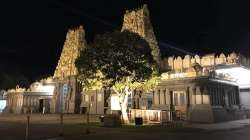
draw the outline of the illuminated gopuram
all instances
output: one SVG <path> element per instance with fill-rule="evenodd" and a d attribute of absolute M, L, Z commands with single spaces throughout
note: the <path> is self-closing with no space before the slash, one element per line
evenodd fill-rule
<path fill-rule="evenodd" d="M 160 63 L 160 51 L 157 42 L 150 19 L 149 11 L 147 7 L 147 5 L 143 5 L 143 7 L 139 9 L 128 11 L 125 13 L 123 21 L 122 31 L 126 30 L 131 32 L 136 33 L 146 40 L 151 48 L 152 50 L 152 55 L 159 65 Z"/>
<path fill-rule="evenodd" d="M 81 27 L 71 30 L 69 30 L 66 36 L 66 39 L 62 50 L 61 55 L 53 77 L 56 78 L 61 79 L 61 80 L 69 76 L 72 76 L 77 74 L 77 70 L 75 66 L 75 61 L 79 55 L 81 49 L 85 49 L 84 48 L 86 45 L 85 37 L 85 33 L 82 25 Z"/>
<path fill-rule="evenodd" d="M 51 112 L 75 113 L 79 112 L 80 106 L 80 100 L 81 98 L 79 86 L 77 83 L 76 77 L 77 73 L 77 69 L 75 65 L 75 62 L 79 55 L 80 55 L 80 51 L 86 47 L 85 33 L 82 25 L 81 27 L 71 30 L 69 30 L 66 36 L 66 38 L 61 54 L 60 58 L 53 77 L 56 83 L 55 85 L 55 89 L 52 102 L 51 103 Z"/>

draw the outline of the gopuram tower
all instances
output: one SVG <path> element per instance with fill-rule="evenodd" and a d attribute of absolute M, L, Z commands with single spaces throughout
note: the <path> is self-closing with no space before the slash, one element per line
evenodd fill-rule
<path fill-rule="evenodd" d="M 150 16 L 149 11 L 146 4 L 144 4 L 142 8 L 134 10 L 129 11 L 127 10 L 124 16 L 122 30 L 120 31 L 122 31 L 126 30 L 131 32 L 136 33 L 146 40 L 151 48 L 152 50 L 152 54 L 157 63 L 160 64 L 160 60 L 161 56 L 160 57 L 160 52 L 155 35 L 153 29 L 150 19 Z"/>
<path fill-rule="evenodd" d="M 86 45 L 85 34 L 85 30 L 84 32 L 83 26 L 79 26 L 81 27 L 71 30 L 68 31 L 66 37 L 59 61 L 57 66 L 55 70 L 53 78 L 56 78 L 61 80 L 69 76 L 73 76 L 77 74 L 77 69 L 75 65 L 75 62 L 78 57 L 80 53 L 80 50 L 84 49 Z"/>
<path fill-rule="evenodd" d="M 77 71 L 75 64 L 76 59 L 80 56 L 80 51 L 86 47 L 85 33 L 82 25 L 80 27 L 68 31 L 66 37 L 59 61 L 54 73 L 53 77 L 55 82 L 55 88 L 52 101 L 51 102 L 51 112 L 56 113 L 79 113 L 80 109 L 81 97 L 80 91 L 81 89 L 79 84 L 76 79 Z"/>

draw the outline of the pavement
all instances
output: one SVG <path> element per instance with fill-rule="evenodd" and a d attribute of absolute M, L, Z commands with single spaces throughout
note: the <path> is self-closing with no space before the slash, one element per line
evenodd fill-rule
<path fill-rule="evenodd" d="M 100 127 L 97 122 L 98 122 L 98 116 L 91 116 L 90 119 L 93 124 L 89 128 L 92 133 L 88 134 L 85 133 L 87 128 L 85 115 L 64 115 L 64 124 L 63 128 L 64 134 L 63 136 L 59 136 L 60 130 L 60 116 L 55 114 L 48 114 L 44 115 L 38 114 L 32 114 L 30 122 L 30 131 L 29 140 L 89 140 L 96 140 L 100 139 L 105 140 L 126 140 L 130 139 L 143 140 L 186 140 L 241 140 L 250 140 L 250 119 L 233 121 L 213 124 L 190 124 L 184 125 L 184 128 L 169 128 L 164 125 L 157 126 L 146 126 L 140 127 L 130 126 L 114 128 L 110 128 Z M 25 135 L 25 132 L 27 116 L 25 115 L 0 115 L 0 140 L 15 140 L 24 139 Z"/>
<path fill-rule="evenodd" d="M 219 123 L 205 124 L 195 123 L 189 124 L 185 127 L 193 128 L 197 128 L 205 130 L 213 131 L 226 130 L 241 129 L 241 128 L 250 127 L 250 119 L 245 119 L 243 120 L 239 120 L 224 122 Z"/>
<path fill-rule="evenodd" d="M 223 130 L 230 130 L 243 128 L 248 127 L 250 127 L 250 119 L 243 119 L 245 120 L 226 121 L 228 122 L 213 123 L 209 124 L 203 123 L 189 123 L 185 124 L 184 122 L 184 127 L 190 128 L 194 128 L 206 130 L 210 131 Z M 31 115 L 31 122 L 37 124 L 41 124 L 39 123 L 46 124 L 55 124 L 53 123 L 59 124 L 60 120 L 60 115 L 56 114 L 44 114 L 46 115 L 38 114 L 35 114 Z M 23 123 L 25 124 L 27 120 L 27 115 L 7 114 L 0 114 L 0 122 L 13 123 Z M 64 123 L 67 124 L 73 124 L 86 123 L 86 115 L 72 114 L 74 115 L 65 114 L 64 117 Z M 89 119 L 90 119 L 90 122 L 99 122 L 99 120 L 98 116 L 94 115 L 91 115 Z"/>

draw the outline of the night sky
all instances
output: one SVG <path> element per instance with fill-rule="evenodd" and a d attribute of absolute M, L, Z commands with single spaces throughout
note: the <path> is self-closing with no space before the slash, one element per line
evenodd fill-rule
<path fill-rule="evenodd" d="M 70 0 L 43 0 L 39 1 L 31 0 L 9 0 L 0 2 L 0 70 L 0 89 L 13 86 L 16 82 L 24 81 L 24 86 L 37 79 L 53 74 L 55 68 L 61 52 L 67 30 L 80 25 L 84 25 L 87 41 L 91 42 L 95 34 L 100 34 L 108 31 L 121 30 L 123 15 L 126 9 L 131 9 L 139 7 L 144 3 L 147 3 L 150 11 L 151 19 L 157 39 L 160 41 L 185 50 L 192 53 L 202 54 L 215 52 L 218 53 L 224 52 L 228 53 L 232 51 L 238 52 L 250 56 L 250 1 L 246 0 L 242 1 L 238 0 L 150 0 L 146 1 L 140 0 Z M 161 45 L 160 47 L 164 56 L 172 55 L 173 50 Z M 10 81 L 15 78 L 14 82 L 3 84 L 6 79 Z"/>

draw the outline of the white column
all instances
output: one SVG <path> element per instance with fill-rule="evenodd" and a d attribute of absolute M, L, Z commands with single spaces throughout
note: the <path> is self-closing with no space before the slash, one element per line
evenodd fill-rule
<path fill-rule="evenodd" d="M 158 89 L 157 89 L 155 90 L 154 91 L 154 101 L 155 105 L 158 105 L 159 104 L 159 100 L 157 99 L 159 99 L 158 95 L 159 97 L 158 93 Z"/>
<path fill-rule="evenodd" d="M 165 98 L 166 104 L 169 105 L 170 105 L 170 93 L 168 89 L 166 89 L 165 96 L 166 94 Z"/>

